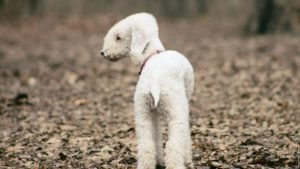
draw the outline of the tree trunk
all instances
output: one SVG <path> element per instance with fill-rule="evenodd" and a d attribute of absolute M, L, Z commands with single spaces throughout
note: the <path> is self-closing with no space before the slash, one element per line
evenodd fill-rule
<path fill-rule="evenodd" d="M 299 25 L 299 20 L 295 19 L 300 17 L 298 11 L 300 10 L 299 3 L 295 0 L 288 0 L 284 2 L 279 0 L 254 0 L 253 12 L 250 16 L 244 28 L 244 33 L 249 34 L 265 34 L 275 32 L 291 32 L 296 29 L 297 25 Z"/>
<path fill-rule="evenodd" d="M 197 5 L 198 13 L 201 14 L 205 14 L 207 11 L 207 0 L 197 0 Z"/>

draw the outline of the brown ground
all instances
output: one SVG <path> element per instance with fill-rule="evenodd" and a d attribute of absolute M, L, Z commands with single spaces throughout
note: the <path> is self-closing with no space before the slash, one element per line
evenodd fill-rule
<path fill-rule="evenodd" d="M 136 148 L 132 100 L 139 68 L 130 63 L 129 58 L 116 63 L 109 62 L 98 56 L 103 36 L 117 18 L 100 18 L 91 20 L 73 18 L 59 21 L 51 19 L 37 20 L 29 20 L 23 23 L 2 24 L 0 30 L 0 168 L 110 168 L 136 168 Z M 193 143 L 193 159 L 197 168 L 299 168 L 300 162 L 300 38 L 292 35 L 276 35 L 261 37 L 240 38 L 231 31 L 221 31 L 227 27 L 220 24 L 211 24 L 205 20 L 195 21 L 160 22 L 162 39 L 168 49 L 176 49 L 186 55 L 194 67 L 196 76 L 196 85 L 191 104 L 191 123 Z M 166 140 L 166 128 L 164 134 Z"/>

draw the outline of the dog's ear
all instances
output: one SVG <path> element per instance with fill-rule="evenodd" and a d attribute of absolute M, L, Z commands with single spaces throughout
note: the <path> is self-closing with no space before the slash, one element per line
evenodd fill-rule
<path fill-rule="evenodd" d="M 132 35 L 131 48 L 131 52 L 135 54 L 142 54 L 143 51 L 147 44 L 149 40 L 149 37 L 145 31 L 137 28 L 134 28 L 132 31 Z"/>

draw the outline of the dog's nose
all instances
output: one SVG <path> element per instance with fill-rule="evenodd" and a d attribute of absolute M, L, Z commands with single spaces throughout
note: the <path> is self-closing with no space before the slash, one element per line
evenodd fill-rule
<path fill-rule="evenodd" d="M 103 56 L 104 56 L 104 52 L 102 51 L 99 53 Z"/>

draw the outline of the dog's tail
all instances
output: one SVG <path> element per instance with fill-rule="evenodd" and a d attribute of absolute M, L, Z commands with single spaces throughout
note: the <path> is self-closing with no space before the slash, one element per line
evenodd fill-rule
<path fill-rule="evenodd" d="M 150 87 L 150 91 L 151 103 L 150 105 L 152 109 L 155 109 L 158 105 L 160 97 L 160 89 L 159 84 L 155 83 L 152 83 Z"/>

